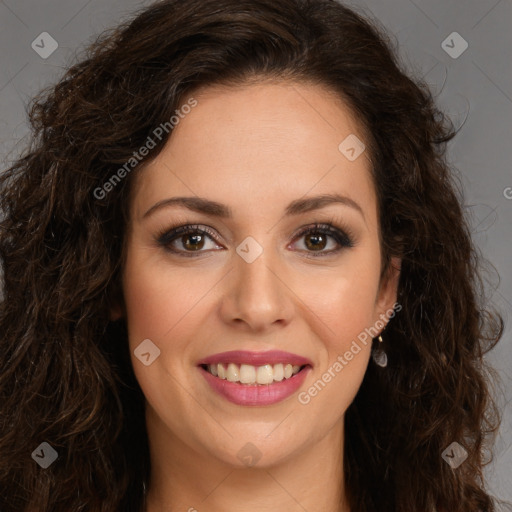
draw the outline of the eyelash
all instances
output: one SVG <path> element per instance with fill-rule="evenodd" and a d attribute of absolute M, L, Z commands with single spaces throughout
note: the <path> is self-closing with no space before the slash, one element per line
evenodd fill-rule
<path fill-rule="evenodd" d="M 332 220 L 325 223 L 317 223 L 307 226 L 294 235 L 294 241 L 307 235 L 312 234 L 318 234 L 327 235 L 331 237 L 338 243 L 339 247 L 328 251 L 305 251 L 310 253 L 307 257 L 317 258 L 334 254 L 340 251 L 344 248 L 350 248 L 354 247 L 354 238 L 351 230 L 346 227 L 342 229 L 335 226 Z M 155 238 L 156 242 L 167 251 L 185 257 L 195 257 L 199 254 L 206 251 L 189 251 L 174 249 L 169 245 L 180 236 L 191 234 L 207 235 L 217 244 L 214 231 L 207 226 L 195 224 L 189 224 L 170 228 L 166 228 L 157 234 Z"/>

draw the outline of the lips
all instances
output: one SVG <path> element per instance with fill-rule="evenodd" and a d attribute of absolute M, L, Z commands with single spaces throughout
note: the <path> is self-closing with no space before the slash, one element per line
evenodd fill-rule
<path fill-rule="evenodd" d="M 240 405 L 260 406 L 273 404 L 285 399 L 295 392 L 301 386 L 312 367 L 311 361 L 299 355 L 281 351 L 254 352 L 244 351 L 231 351 L 212 355 L 198 362 L 198 367 L 211 389 L 231 402 Z"/>

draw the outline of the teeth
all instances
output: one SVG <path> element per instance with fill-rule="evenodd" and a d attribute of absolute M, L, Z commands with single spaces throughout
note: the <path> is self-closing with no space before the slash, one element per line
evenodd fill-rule
<path fill-rule="evenodd" d="M 284 371 L 283 364 L 278 364 L 273 366 L 273 379 L 276 381 L 282 381 L 284 377 Z"/>
<path fill-rule="evenodd" d="M 282 363 L 274 365 L 267 364 L 262 366 L 257 367 L 245 364 L 239 365 L 230 362 L 227 366 L 220 364 L 212 364 L 207 366 L 207 370 L 213 375 L 221 379 L 225 379 L 231 382 L 239 382 L 243 384 L 269 384 L 287 379 L 299 372 L 301 367 L 299 365 L 283 364 Z"/>
<path fill-rule="evenodd" d="M 234 363 L 230 363 L 228 366 L 226 373 L 226 379 L 231 382 L 238 382 L 240 379 L 240 374 L 238 365 L 232 364 Z"/>
<path fill-rule="evenodd" d="M 255 367 L 250 365 L 242 364 L 240 367 L 240 382 L 246 384 L 254 384 L 256 381 L 256 371 Z"/>
<path fill-rule="evenodd" d="M 269 384 L 273 382 L 273 370 L 272 366 L 267 364 L 267 365 L 262 366 L 258 367 L 257 371 L 256 380 L 258 384 Z"/>

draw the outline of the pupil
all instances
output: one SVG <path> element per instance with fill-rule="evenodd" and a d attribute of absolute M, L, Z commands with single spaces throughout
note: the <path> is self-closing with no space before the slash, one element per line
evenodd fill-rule
<path fill-rule="evenodd" d="M 326 242 L 324 236 L 321 234 L 317 235 L 309 235 L 306 239 L 306 245 L 311 249 L 315 250 L 324 248 Z M 309 243 L 312 241 L 313 239 L 313 243 Z"/>
<path fill-rule="evenodd" d="M 195 250 L 200 249 L 203 247 L 204 243 L 204 239 L 203 239 L 201 234 L 196 234 L 192 235 L 187 235 L 182 238 L 185 240 L 184 245 L 187 248 Z M 189 241 L 192 240 L 191 244 Z M 196 246 L 199 245 L 199 247 Z"/>

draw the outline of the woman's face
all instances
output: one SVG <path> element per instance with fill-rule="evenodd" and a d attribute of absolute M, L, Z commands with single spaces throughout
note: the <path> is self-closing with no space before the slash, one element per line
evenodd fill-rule
<path fill-rule="evenodd" d="M 150 438 L 170 454 L 190 452 L 238 466 L 254 461 L 263 466 L 285 461 L 330 436 L 342 437 L 344 414 L 360 387 L 369 359 L 372 336 L 364 336 L 365 328 L 380 326 L 395 304 L 398 273 L 379 287 L 380 257 L 376 195 L 370 176 L 368 155 L 354 137 L 365 141 L 359 125 L 339 99 L 320 86 L 290 83 L 265 83 L 239 88 L 206 88 L 193 95 L 198 104 L 186 111 L 162 152 L 136 178 L 122 287 L 134 370 L 147 401 L 147 421 Z M 189 233 L 171 234 L 173 228 L 191 225 Z"/>

